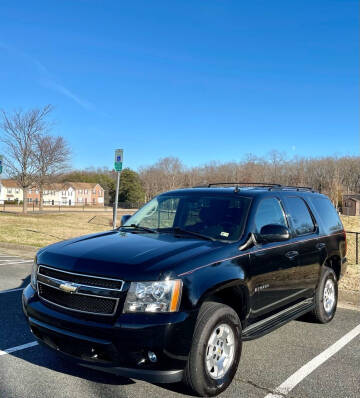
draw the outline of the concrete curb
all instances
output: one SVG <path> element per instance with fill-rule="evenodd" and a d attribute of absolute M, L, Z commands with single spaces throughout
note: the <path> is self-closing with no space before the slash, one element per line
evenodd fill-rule
<path fill-rule="evenodd" d="M 360 309 L 360 291 L 349 290 L 345 290 L 339 289 L 338 296 L 338 300 L 340 304 L 343 304 L 353 306 L 359 309 Z"/>
<path fill-rule="evenodd" d="M 38 247 L 30 246 L 12 243 L 4 242 L 0 242 L 0 251 L 7 254 L 12 255 L 20 256 L 26 258 L 33 258 L 38 250 L 41 249 Z"/>

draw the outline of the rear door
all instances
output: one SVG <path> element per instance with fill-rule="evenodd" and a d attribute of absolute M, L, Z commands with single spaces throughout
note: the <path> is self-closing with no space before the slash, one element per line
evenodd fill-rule
<path fill-rule="evenodd" d="M 287 195 L 284 201 L 285 207 L 294 238 L 293 240 L 297 243 L 297 250 L 299 254 L 299 262 L 297 271 L 295 276 L 299 289 L 303 292 L 303 297 L 310 297 L 312 296 L 318 280 L 322 258 L 322 249 L 318 239 L 319 237 L 319 229 L 316 220 L 304 198 L 296 195 Z"/>

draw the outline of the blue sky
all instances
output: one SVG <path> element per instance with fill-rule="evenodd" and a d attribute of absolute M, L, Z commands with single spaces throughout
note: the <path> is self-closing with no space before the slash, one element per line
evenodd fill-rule
<path fill-rule="evenodd" d="M 51 103 L 56 107 L 52 118 L 57 122 L 53 133 L 64 135 L 73 148 L 73 167 L 112 166 L 114 148 L 125 148 L 125 166 L 135 168 L 153 163 L 160 157 L 177 156 L 188 165 L 199 165 L 211 160 L 224 161 L 241 160 L 247 152 L 261 156 L 273 149 L 287 152 L 289 156 L 359 155 L 358 90 L 358 48 L 359 2 L 347 0 L 253 0 L 249 1 L 207 0 L 165 0 L 97 1 L 93 0 L 31 1 L 2 0 L 0 11 L 0 107 L 7 110 L 36 107 Z"/>

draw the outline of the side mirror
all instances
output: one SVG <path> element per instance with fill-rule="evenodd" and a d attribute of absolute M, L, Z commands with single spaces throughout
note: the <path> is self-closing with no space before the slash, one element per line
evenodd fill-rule
<path fill-rule="evenodd" d="M 279 242 L 288 240 L 290 237 L 290 233 L 287 227 L 277 224 L 269 224 L 262 227 L 260 232 L 261 233 L 256 236 L 258 242 L 264 243 Z"/>
<path fill-rule="evenodd" d="M 123 226 L 131 216 L 132 215 L 124 215 L 121 217 L 121 221 L 120 225 Z"/>

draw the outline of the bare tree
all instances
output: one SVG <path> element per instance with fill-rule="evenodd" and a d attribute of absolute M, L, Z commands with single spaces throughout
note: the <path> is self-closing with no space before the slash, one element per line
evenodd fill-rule
<path fill-rule="evenodd" d="M 39 206 L 39 210 L 42 210 L 43 206 L 43 198 L 44 186 L 52 182 L 54 178 L 68 169 L 69 165 L 71 152 L 69 146 L 63 137 L 59 136 L 58 137 L 47 135 L 38 135 L 35 140 L 34 151 L 34 158 L 36 170 L 35 178 L 36 184 L 39 190 L 40 197 Z"/>
<path fill-rule="evenodd" d="M 44 107 L 32 109 L 28 111 L 18 110 L 8 113 L 2 110 L 0 114 L 0 129 L 4 132 L 0 137 L 0 142 L 4 145 L 5 155 L 5 165 L 7 173 L 10 177 L 15 179 L 23 191 L 23 213 L 27 213 L 27 198 L 28 190 L 34 183 L 37 169 L 34 160 L 34 148 L 37 140 L 40 136 L 48 131 L 49 125 L 47 118 L 52 109 L 51 104 Z"/>

